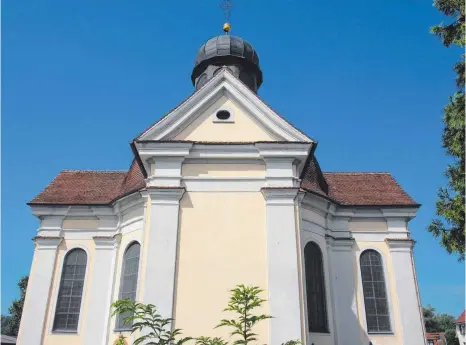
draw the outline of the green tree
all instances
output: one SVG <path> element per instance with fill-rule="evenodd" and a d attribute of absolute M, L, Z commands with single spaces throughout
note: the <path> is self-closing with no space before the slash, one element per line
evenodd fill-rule
<path fill-rule="evenodd" d="M 1 328 L 2 334 L 4 334 L 9 335 L 5 333 L 5 330 L 8 326 L 11 321 L 11 316 L 7 315 L 1 315 Z"/>
<path fill-rule="evenodd" d="M 224 311 L 230 311 L 237 314 L 237 319 L 223 319 L 215 328 L 224 327 L 230 327 L 232 330 L 230 335 L 240 337 L 232 343 L 235 345 L 247 345 L 253 341 L 257 341 L 256 334 L 252 332 L 252 328 L 260 321 L 271 318 L 271 316 L 265 314 L 255 315 L 253 314 L 253 310 L 261 306 L 266 301 L 258 297 L 262 290 L 254 286 L 248 286 L 240 285 L 231 291 L 230 301 Z"/>
<path fill-rule="evenodd" d="M 20 299 L 14 300 L 9 308 L 9 316 L 2 316 L 2 334 L 13 336 L 17 336 L 18 334 L 24 303 L 28 281 L 28 276 L 23 276 L 17 284 L 20 290 Z"/>
<path fill-rule="evenodd" d="M 423 307 L 423 314 L 425 326 L 427 332 L 439 332 L 440 330 L 440 326 L 437 319 L 436 320 L 435 309 L 430 305 L 426 306 L 428 307 Z"/>
<path fill-rule="evenodd" d="M 137 338 L 132 345 L 144 344 L 149 345 L 181 345 L 192 338 L 180 338 L 181 330 L 177 329 L 171 330 L 171 324 L 173 320 L 169 318 L 163 318 L 157 311 L 156 307 L 151 304 L 142 304 L 128 299 L 124 299 L 115 302 L 113 305 L 114 309 L 113 315 L 120 315 L 118 314 L 129 315 L 124 318 L 124 324 L 131 325 L 131 333 L 139 331 L 142 335 Z M 124 337 L 120 337 L 119 342 L 123 343 Z"/>
<path fill-rule="evenodd" d="M 456 331 L 455 318 L 448 314 L 443 313 L 439 314 L 436 313 L 434 308 L 430 305 L 423 307 L 423 313 L 426 331 L 429 332 L 445 332 L 445 335 L 448 345 L 459 345 L 459 342 L 456 336 Z"/>
<path fill-rule="evenodd" d="M 131 316 L 125 317 L 124 322 L 132 325 L 131 332 L 141 331 L 142 335 L 133 342 L 133 345 L 137 345 L 147 340 L 151 340 L 146 344 L 157 345 L 180 345 L 194 338 L 183 338 L 178 339 L 182 331 L 176 328 L 173 332 L 169 330 L 172 319 L 164 319 L 157 312 L 155 306 L 151 305 L 146 305 L 129 300 L 119 300 L 114 303 L 112 307 L 114 308 L 112 315 L 117 315 L 122 314 Z M 259 287 L 239 285 L 232 290 L 227 308 L 223 311 L 230 311 L 236 313 L 237 317 L 232 319 L 223 319 L 215 328 L 226 327 L 231 328 L 231 335 L 237 338 L 232 345 L 247 345 L 257 341 L 256 336 L 252 329 L 259 322 L 271 318 L 271 316 L 264 314 L 254 314 L 253 311 L 261 306 L 265 301 L 258 296 L 262 291 Z M 229 345 L 227 341 L 217 337 L 214 338 L 202 336 L 194 339 L 196 345 Z M 298 345 L 301 343 L 297 340 L 291 340 L 280 345 Z M 119 343 L 124 343 L 122 339 Z"/>
<path fill-rule="evenodd" d="M 439 189 L 436 205 L 437 218 L 433 220 L 428 229 L 435 237 L 439 237 L 441 245 L 450 253 L 458 254 L 461 261 L 465 259 L 465 212 L 464 208 L 465 202 L 465 96 L 464 92 L 465 82 L 465 63 L 463 54 L 460 61 L 453 68 L 456 73 L 456 79 L 457 91 L 450 99 L 449 103 L 445 106 L 443 119 L 444 125 L 444 131 L 442 137 L 443 147 L 452 159 L 445 172 L 448 182 L 447 186 Z M 461 47 L 464 52 L 465 44 L 465 2 L 461 0 L 435 0 L 434 4 L 440 12 L 453 19 L 451 23 L 438 25 L 431 28 L 431 32 L 437 36 L 447 48 L 453 45 Z"/>

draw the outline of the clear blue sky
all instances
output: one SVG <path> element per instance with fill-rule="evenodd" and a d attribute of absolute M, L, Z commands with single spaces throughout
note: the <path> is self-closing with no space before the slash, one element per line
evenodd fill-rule
<path fill-rule="evenodd" d="M 26 203 L 44 188 L 61 169 L 127 169 L 132 159 L 129 141 L 192 92 L 190 75 L 197 50 L 202 43 L 212 36 L 222 33 L 223 15 L 218 6 L 220 0 L 198 1 L 23 0 L 19 1 L 3 1 L 2 16 L 3 89 L 2 122 L 2 313 L 18 294 L 16 283 L 21 276 L 29 273 L 38 221 L 32 216 Z M 415 257 L 423 305 L 431 303 L 439 311 L 459 316 L 464 306 L 464 265 L 445 252 L 425 229 L 434 214 L 437 189 L 444 183 L 443 171 L 448 161 L 441 147 L 442 109 L 454 89 L 454 75 L 451 68 L 460 55 L 459 50 L 445 48 L 437 39 L 429 34 L 429 27 L 444 20 L 428 0 L 337 0 L 332 2 L 287 0 L 238 0 L 232 14 L 233 34 L 249 40 L 259 52 L 265 82 L 258 93 L 269 103 L 295 125 L 320 142 L 316 154 L 324 171 L 390 171 L 401 184 L 422 206 L 416 219 L 409 224 L 416 242 Z"/>

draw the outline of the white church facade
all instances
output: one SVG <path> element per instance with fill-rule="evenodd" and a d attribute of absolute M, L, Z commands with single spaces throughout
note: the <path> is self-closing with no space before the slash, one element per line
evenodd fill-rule
<path fill-rule="evenodd" d="M 225 34 L 209 40 L 200 49 L 192 75 L 195 92 L 131 142 L 134 158 L 129 171 L 62 171 L 29 205 L 40 222 L 18 340 L 18 345 L 112 345 L 120 334 L 127 334 L 130 345 L 132 337 L 122 323 L 111 315 L 111 304 L 122 297 L 156 305 L 163 316 L 175 318 L 174 327 L 182 329 L 185 336 L 228 336 L 225 330 L 213 328 L 224 315 L 230 289 L 239 284 L 256 285 L 265 290 L 263 311 L 275 317 L 262 323 L 256 330 L 261 344 L 277 345 L 296 338 L 306 345 L 425 345 L 425 335 L 413 256 L 413 242 L 407 224 L 415 216 L 419 206 L 388 173 L 326 173 L 321 170 L 316 157 L 317 143 L 280 116 L 256 95 L 262 79 L 257 52 L 243 39 Z"/>

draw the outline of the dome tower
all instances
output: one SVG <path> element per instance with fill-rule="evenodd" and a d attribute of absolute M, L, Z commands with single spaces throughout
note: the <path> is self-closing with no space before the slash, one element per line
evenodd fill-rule
<path fill-rule="evenodd" d="M 259 65 L 259 56 L 250 43 L 239 37 L 231 36 L 228 34 L 230 27 L 228 23 L 228 26 L 224 26 L 225 35 L 217 36 L 210 39 L 200 47 L 195 61 L 195 65 L 191 77 L 193 84 L 197 90 L 203 86 L 208 81 L 213 78 L 222 67 L 227 67 L 231 72 L 235 76 L 248 86 L 255 93 L 262 83 L 262 72 Z"/>

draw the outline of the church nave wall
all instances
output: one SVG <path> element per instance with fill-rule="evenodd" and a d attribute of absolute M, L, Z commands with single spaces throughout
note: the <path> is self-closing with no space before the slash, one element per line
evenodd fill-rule
<path fill-rule="evenodd" d="M 227 329 L 213 329 L 222 318 L 228 318 L 228 313 L 222 311 L 228 303 L 229 290 L 240 284 L 260 286 L 264 290 L 262 297 L 267 299 L 267 258 L 265 216 L 265 201 L 261 192 L 186 192 L 181 200 L 180 207 L 180 225 L 175 308 L 175 327 L 183 329 L 184 334 L 191 336 L 215 336 L 228 337 Z M 257 326 L 258 339 L 268 344 L 268 322 L 264 321 Z M 266 302 L 261 311 L 269 314 L 267 301 Z"/>

